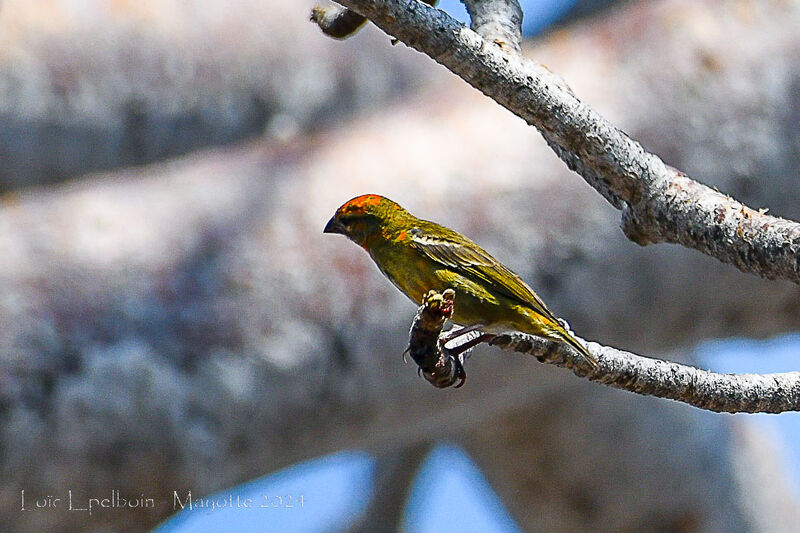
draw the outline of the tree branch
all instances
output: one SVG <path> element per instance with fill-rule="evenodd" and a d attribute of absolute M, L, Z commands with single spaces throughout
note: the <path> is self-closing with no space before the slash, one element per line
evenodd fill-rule
<path fill-rule="evenodd" d="M 521 52 L 521 41 L 523 12 L 517 0 L 462 0 L 470 16 L 471 23 L 470 27 L 487 41 L 495 43 L 503 49 L 508 51 Z"/>
<path fill-rule="evenodd" d="M 432 444 L 429 440 L 388 448 L 377 457 L 375 477 L 375 485 L 372 491 L 372 498 L 366 511 L 356 522 L 348 528 L 347 533 L 365 533 L 377 531 L 396 531 L 397 526 L 402 523 L 408 497 L 420 468 L 431 450 Z"/>
<path fill-rule="evenodd" d="M 597 359 L 599 367 L 595 370 L 571 347 L 520 333 L 515 333 L 497 337 L 488 343 L 505 349 L 533 355 L 542 362 L 570 369 L 574 373 L 589 380 L 640 394 L 675 400 L 706 410 L 717 412 L 777 413 L 800 410 L 800 371 L 770 374 L 723 374 L 673 362 L 644 357 L 593 342 L 583 342 Z"/>
<path fill-rule="evenodd" d="M 800 410 L 800 372 L 769 374 L 721 374 L 682 364 L 645 357 L 580 339 L 597 361 L 596 368 L 571 346 L 519 332 L 494 336 L 486 336 L 488 344 L 504 349 L 533 355 L 541 362 L 567 368 L 579 377 L 635 393 L 676 400 L 703 409 L 718 412 L 776 413 Z M 425 378 L 437 388 L 462 385 L 466 378 L 463 368 L 463 349 L 446 347 L 441 334 L 446 319 L 453 315 L 454 293 L 449 289 L 444 293 L 428 292 L 419 308 L 411 327 L 408 350 L 419 366 Z"/>
<path fill-rule="evenodd" d="M 696 249 L 744 271 L 754 273 L 768 279 L 785 279 L 800 284 L 800 224 L 751 209 L 723 194 L 690 179 L 684 174 L 670 167 L 614 126 L 597 112 L 576 98 L 562 79 L 540 64 L 490 45 L 475 32 L 464 27 L 445 13 L 415 0 L 340 0 L 341 4 L 364 15 L 383 30 L 411 47 L 426 54 L 538 129 L 551 147 L 570 168 L 578 173 L 622 213 L 622 227 L 627 237 L 641 245 L 667 241 Z"/>

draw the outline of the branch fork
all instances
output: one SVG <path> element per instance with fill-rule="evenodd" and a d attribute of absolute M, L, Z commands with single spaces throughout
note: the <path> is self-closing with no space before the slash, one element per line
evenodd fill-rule
<path fill-rule="evenodd" d="M 487 41 L 493 43 L 506 52 L 521 53 L 522 23 L 523 13 L 518 0 L 462 0 L 470 16 L 471 22 L 470 28 L 477 33 Z M 366 17 L 346 7 L 336 6 L 315 6 L 312 10 L 310 20 L 316 23 L 325 34 L 335 39 L 344 39 L 356 33 L 367 21 Z M 439 0 L 419 0 L 432 7 L 437 4 Z M 398 41 L 393 39 L 392 45 Z"/>

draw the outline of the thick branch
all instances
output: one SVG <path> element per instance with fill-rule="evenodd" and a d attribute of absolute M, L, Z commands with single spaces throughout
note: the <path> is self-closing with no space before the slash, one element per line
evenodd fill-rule
<path fill-rule="evenodd" d="M 375 485 L 372 490 L 373 496 L 365 513 L 348 529 L 347 533 L 361 533 L 379 531 L 395 531 L 398 524 L 402 523 L 406 507 L 407 499 L 420 467 L 430 452 L 432 447 L 430 442 L 424 441 L 388 449 L 378 456 L 375 475 Z"/>
<path fill-rule="evenodd" d="M 800 410 L 800 371 L 775 374 L 721 374 L 682 364 L 649 358 L 591 342 L 581 341 L 598 362 L 596 367 L 569 345 L 550 341 L 520 332 L 495 336 L 485 335 L 478 339 L 488 338 L 487 343 L 508 350 L 534 355 L 539 361 L 570 369 L 577 375 L 599 383 L 641 394 L 676 400 L 699 408 L 717 412 L 760 412 L 775 413 Z M 454 292 L 449 289 L 442 294 L 429 290 L 412 324 L 408 349 L 428 381 L 438 388 L 462 385 L 466 377 L 463 371 L 463 350 L 457 348 L 449 349 L 441 339 L 442 327 L 454 309 Z M 454 368 L 460 368 L 462 375 L 456 375 Z"/>
<path fill-rule="evenodd" d="M 442 12 L 415 0 L 340 0 L 342 4 L 366 16 L 382 29 L 413 48 L 426 54 L 538 129 L 554 151 L 612 204 L 623 212 L 622 225 L 626 235 L 641 245 L 659 242 L 672 242 L 696 249 L 741 269 L 769 279 L 786 279 L 800 284 L 800 224 L 750 209 L 727 196 L 694 181 L 664 163 L 614 126 L 593 109 L 576 98 L 562 80 L 543 66 L 514 54 L 507 54 Z"/>
<path fill-rule="evenodd" d="M 518 53 L 521 51 L 521 41 L 523 12 L 517 0 L 462 0 L 470 16 L 471 22 L 470 27 L 487 41 L 492 42 L 507 50 L 512 50 Z"/>

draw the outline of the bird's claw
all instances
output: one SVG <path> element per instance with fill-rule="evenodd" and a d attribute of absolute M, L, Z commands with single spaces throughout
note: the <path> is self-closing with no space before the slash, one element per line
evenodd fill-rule
<path fill-rule="evenodd" d="M 454 310 L 454 304 L 455 290 L 448 288 L 442 292 L 442 296 L 443 300 L 440 309 L 442 316 L 446 318 L 451 318 Z"/>
<path fill-rule="evenodd" d="M 434 290 L 428 291 L 423 297 L 420 307 L 412 325 L 408 347 L 403 355 L 409 353 L 418 366 L 418 372 L 436 388 L 462 387 L 466 381 L 466 372 L 464 368 L 464 362 L 467 351 L 479 343 L 492 336 L 485 334 L 479 334 L 473 338 L 468 338 L 452 348 L 445 346 L 448 342 L 481 328 L 482 324 L 476 324 L 442 334 L 442 328 L 446 320 L 452 318 L 454 307 L 455 291 L 449 287 L 440 293 Z"/>
<path fill-rule="evenodd" d="M 447 341 L 440 340 L 440 348 L 444 357 L 433 369 L 423 372 L 424 377 L 431 383 L 438 388 L 444 388 L 452 386 L 455 388 L 460 388 L 465 384 L 467 376 L 463 363 L 469 351 L 478 344 L 482 342 L 488 342 L 496 336 L 490 334 L 482 333 L 476 337 L 462 344 L 451 349 L 446 348 L 444 345 Z M 450 370 L 442 374 L 441 370 Z"/>
<path fill-rule="evenodd" d="M 445 388 L 449 387 L 460 388 L 466 381 L 466 372 L 463 364 L 464 352 L 456 354 L 447 352 L 443 352 L 444 357 L 434 367 L 424 369 L 418 366 L 418 375 L 422 375 L 425 379 L 437 388 Z"/>
<path fill-rule="evenodd" d="M 452 359 L 452 363 L 455 368 L 455 376 L 459 381 L 454 386 L 454 388 L 460 388 L 465 384 L 466 380 L 466 373 L 463 364 L 461 360 L 461 356 L 457 356 L 453 357 L 451 355 Z"/>

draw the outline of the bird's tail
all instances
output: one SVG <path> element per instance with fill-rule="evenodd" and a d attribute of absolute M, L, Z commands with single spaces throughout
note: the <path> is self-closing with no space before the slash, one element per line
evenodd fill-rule
<path fill-rule="evenodd" d="M 558 328 L 553 328 L 553 333 L 557 340 L 561 341 L 569 345 L 579 352 L 583 357 L 594 369 L 598 369 L 598 363 L 595 357 L 589 352 L 587 348 L 580 343 L 568 330 L 568 325 L 565 323 L 561 324 L 560 323 Z"/>
<path fill-rule="evenodd" d="M 565 320 L 558 318 L 551 313 L 545 315 L 534 310 L 527 313 L 527 317 L 529 321 L 529 326 L 519 330 L 524 332 L 543 337 L 556 342 L 560 342 L 568 345 L 575 349 L 595 370 L 599 367 L 597 360 L 580 341 L 575 338 L 571 332 L 569 325 Z"/>

